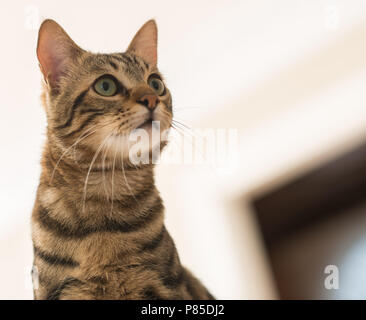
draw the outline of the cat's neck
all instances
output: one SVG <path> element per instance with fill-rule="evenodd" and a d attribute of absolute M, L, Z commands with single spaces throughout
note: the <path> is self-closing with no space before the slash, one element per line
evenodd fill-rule
<path fill-rule="evenodd" d="M 119 169 L 99 170 L 93 172 L 80 168 L 67 161 L 55 161 L 52 157 L 47 144 L 43 154 L 42 163 L 43 168 L 34 211 L 34 217 L 49 227 L 68 236 L 83 236 L 94 230 L 120 230 L 128 232 L 139 226 L 150 225 L 150 220 L 157 228 L 161 228 L 164 222 L 164 208 L 158 191 L 155 186 L 152 166 Z"/>
<path fill-rule="evenodd" d="M 42 180 L 51 188 L 55 188 L 68 193 L 74 193 L 74 197 L 79 197 L 81 202 L 91 198 L 96 198 L 100 201 L 122 200 L 127 197 L 135 197 L 148 188 L 155 189 L 154 172 L 154 165 L 135 166 L 130 164 L 116 161 L 110 161 L 101 157 L 93 160 L 80 162 L 71 155 L 62 153 L 62 149 L 52 148 L 47 143 L 42 158 Z"/>

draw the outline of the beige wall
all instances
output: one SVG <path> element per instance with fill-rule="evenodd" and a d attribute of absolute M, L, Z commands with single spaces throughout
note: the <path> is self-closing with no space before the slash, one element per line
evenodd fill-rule
<path fill-rule="evenodd" d="M 40 80 L 35 53 L 37 23 L 43 18 L 55 18 L 80 45 L 87 49 L 106 52 L 123 50 L 139 26 L 150 17 L 156 17 L 160 31 L 159 65 L 173 94 L 177 117 L 195 128 L 205 127 L 238 129 L 238 165 L 235 170 L 218 170 L 208 166 L 162 165 L 158 168 L 157 180 L 167 208 L 167 223 L 181 253 L 182 261 L 197 273 L 218 298 L 276 298 L 266 259 L 251 211 L 245 200 L 254 191 L 279 181 L 357 143 L 365 137 L 366 113 L 365 102 L 366 64 L 366 3 L 362 1 L 303 1 L 299 0 L 263 1 L 143 1 L 139 2 L 105 1 L 101 2 L 79 1 L 52 1 L 23 1 L 0 4 L 0 30 L 3 43 L 0 62 L 2 73 L 0 78 L 1 98 L 0 136 L 2 149 L 0 194 L 2 207 L 0 219 L 0 298 L 31 298 L 28 273 L 31 266 L 31 247 L 28 221 L 39 174 L 39 160 L 45 124 L 45 118 L 39 104 Z"/>

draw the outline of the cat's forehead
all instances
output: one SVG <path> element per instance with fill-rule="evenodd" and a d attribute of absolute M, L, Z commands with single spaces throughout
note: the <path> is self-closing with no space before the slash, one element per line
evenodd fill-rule
<path fill-rule="evenodd" d="M 147 77 L 145 76 L 151 72 L 151 66 L 141 58 L 133 54 L 129 53 L 114 53 L 110 54 L 90 54 L 82 61 L 83 69 L 86 71 L 96 75 L 100 75 L 104 73 L 108 73 L 119 74 L 131 82 L 138 82 L 143 81 Z"/>

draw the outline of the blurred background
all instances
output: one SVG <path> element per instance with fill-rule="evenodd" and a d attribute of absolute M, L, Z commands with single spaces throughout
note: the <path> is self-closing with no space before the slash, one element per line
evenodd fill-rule
<path fill-rule="evenodd" d="M 60 2 L 19 0 L 0 3 L 0 29 L 2 44 L 0 64 L 1 111 L 0 124 L 1 153 L 0 164 L 0 299 L 32 299 L 31 278 L 32 250 L 29 221 L 40 172 L 39 162 L 45 133 L 45 116 L 40 104 L 41 79 L 35 52 L 39 23 L 46 18 L 55 19 L 82 48 L 97 52 L 124 51 L 138 28 L 148 19 L 156 18 L 159 30 L 159 66 L 172 93 L 176 117 L 193 129 L 218 128 L 234 131 L 233 146 L 225 163 L 183 164 L 160 164 L 157 169 L 157 182 L 166 206 L 167 226 L 176 242 L 183 263 L 193 271 L 218 299 L 366 299 L 366 2 L 362 0 L 324 0 L 158 1 L 65 1 Z M 327 287 L 327 266 L 336 266 L 332 288 Z"/>

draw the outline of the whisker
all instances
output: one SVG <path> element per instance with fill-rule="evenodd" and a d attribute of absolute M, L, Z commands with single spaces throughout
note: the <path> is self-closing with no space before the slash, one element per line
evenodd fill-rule
<path fill-rule="evenodd" d="M 106 146 L 103 157 L 102 162 L 102 176 L 104 189 L 107 200 L 109 196 L 109 195 L 106 184 L 105 171 L 105 162 L 108 149 L 109 150 L 108 146 Z"/>
<path fill-rule="evenodd" d="M 112 169 L 111 186 L 111 210 L 110 214 L 112 217 L 113 212 L 113 208 L 114 194 L 114 179 L 115 165 L 117 150 L 117 148 L 115 148 L 114 158 L 113 163 Z"/>
<path fill-rule="evenodd" d="M 139 206 L 139 203 L 136 198 L 134 194 L 133 193 L 132 189 L 129 184 L 125 173 L 124 162 L 123 160 L 124 158 L 123 150 L 121 150 L 121 159 L 122 171 L 125 183 L 126 183 L 126 185 L 130 192 L 130 194 L 134 199 Z M 135 164 L 133 164 L 135 167 L 136 168 Z"/>
<path fill-rule="evenodd" d="M 177 123 L 174 121 L 172 121 L 172 127 L 175 128 L 179 133 L 178 129 L 181 131 L 179 132 L 185 136 L 188 134 L 192 139 L 193 142 L 193 138 L 197 138 L 197 137 L 193 131 L 194 130 L 190 130 L 185 127 L 184 127 L 178 123 Z"/>
<path fill-rule="evenodd" d="M 176 130 L 178 133 L 183 135 L 184 137 L 186 133 L 190 134 L 191 140 L 188 139 L 195 151 L 196 152 L 197 152 L 201 155 L 202 159 L 207 159 L 204 155 L 203 151 L 197 147 L 198 146 L 193 143 L 193 138 L 197 139 L 197 137 L 192 133 L 186 131 L 182 128 L 181 128 L 176 125 L 172 124 L 172 128 Z M 212 162 L 212 161 L 208 159 L 208 166 L 212 172 L 213 173 L 215 174 L 215 167 Z M 201 138 L 203 139 L 202 136 Z"/>
<path fill-rule="evenodd" d="M 86 194 L 87 188 L 88 179 L 93 165 L 97 157 L 107 140 L 109 139 L 113 132 L 107 135 L 107 136 L 102 142 L 95 153 L 93 158 L 90 164 L 89 169 L 87 173 L 84 185 L 83 204 L 82 210 L 85 211 Z"/>
<path fill-rule="evenodd" d="M 171 122 L 175 122 L 175 123 L 180 125 L 186 128 L 187 129 L 191 130 L 192 132 L 193 130 L 193 129 L 184 123 L 183 122 L 182 120 L 178 121 L 176 118 L 171 120 L 173 121 Z"/>
<path fill-rule="evenodd" d="M 195 131 L 187 125 L 182 122 L 183 121 L 178 121 L 174 119 L 173 118 L 172 123 L 173 123 L 178 127 L 184 132 L 189 134 L 195 138 L 198 139 L 196 138 L 204 139 L 204 137 L 197 132 Z"/>
<path fill-rule="evenodd" d="M 97 131 L 97 129 L 91 132 L 89 132 L 86 136 L 82 136 L 92 129 L 96 127 L 91 127 L 83 132 L 75 142 L 68 148 L 67 148 L 57 161 L 52 173 L 50 181 L 51 183 L 54 177 L 55 172 L 59 164 L 62 159 L 72 147 L 74 147 L 83 140 L 89 136 Z"/>

